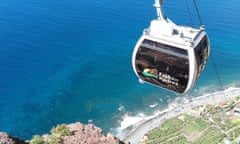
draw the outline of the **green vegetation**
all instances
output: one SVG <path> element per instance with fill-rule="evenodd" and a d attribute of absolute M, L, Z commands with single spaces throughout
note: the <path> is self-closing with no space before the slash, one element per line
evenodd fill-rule
<path fill-rule="evenodd" d="M 62 125 L 57 125 L 57 126 L 52 128 L 51 131 L 51 135 L 46 136 L 46 138 L 44 138 L 38 135 L 32 136 L 34 137 L 30 140 L 30 144 L 60 144 L 61 142 L 61 136 L 70 136 L 72 134 L 70 130 L 65 124 L 60 124 Z"/>
<path fill-rule="evenodd" d="M 211 128 L 207 130 L 200 138 L 193 142 L 195 143 L 192 144 L 217 144 L 221 143 L 222 139 L 223 141 L 224 135 L 219 129 L 213 128 Z"/>
<path fill-rule="evenodd" d="M 185 135 L 192 135 L 196 133 L 198 133 L 207 128 L 208 124 L 205 120 L 198 118 L 199 119 L 194 119 L 196 120 L 192 121 L 185 126 L 184 131 L 183 131 Z"/>
<path fill-rule="evenodd" d="M 40 136 L 38 135 L 34 135 L 30 142 L 30 144 L 45 144 L 45 143 L 44 139 Z"/>
<path fill-rule="evenodd" d="M 191 122 L 195 120 L 195 117 L 191 115 L 187 114 L 184 114 L 184 118 L 186 119 L 183 119 L 187 122 Z"/>
<path fill-rule="evenodd" d="M 236 97 L 236 101 L 240 100 L 240 95 Z"/>
<path fill-rule="evenodd" d="M 175 137 L 165 142 L 165 144 L 175 144 L 177 142 L 179 144 L 188 144 L 189 143 L 186 138 L 187 137 L 185 137 L 182 135 Z"/>
<path fill-rule="evenodd" d="M 190 143 L 195 144 L 215 144 L 224 143 L 225 140 L 230 141 L 230 143 L 235 144 L 239 142 L 240 138 L 240 114 L 238 115 L 234 114 L 234 107 L 240 108 L 240 95 L 235 100 L 231 100 L 227 103 L 223 105 L 215 105 L 217 106 L 208 105 L 204 107 L 202 106 L 204 110 L 199 117 L 195 115 L 190 113 L 189 114 L 185 114 L 178 118 L 174 118 L 167 120 L 158 128 L 154 129 L 147 134 L 148 140 L 143 143 L 147 144 L 169 144 L 173 143 L 182 144 L 186 144 Z M 198 111 L 201 107 L 197 107 L 193 110 Z"/>
<path fill-rule="evenodd" d="M 170 138 L 178 136 L 180 134 L 179 131 L 183 128 L 184 124 L 182 121 L 176 118 L 174 118 L 164 122 L 161 128 L 162 129 L 155 129 L 149 133 L 148 133 L 147 137 L 152 140 L 147 143 L 148 144 L 152 144 L 159 143 L 169 140 Z M 173 125 L 174 122 L 174 127 Z"/>
<path fill-rule="evenodd" d="M 235 118 L 237 119 L 233 119 L 232 118 L 231 123 L 236 124 L 240 124 L 240 118 Z"/>
<path fill-rule="evenodd" d="M 236 138 L 240 136 L 240 127 L 238 127 L 236 128 L 229 133 L 230 138 L 233 137 L 231 138 Z"/>
<path fill-rule="evenodd" d="M 71 131 L 70 130 L 65 124 L 60 124 L 62 125 L 57 125 L 57 126 L 52 128 L 51 131 L 52 134 L 55 135 L 66 136 L 70 136 L 71 135 Z"/>
<path fill-rule="evenodd" d="M 50 135 L 46 141 L 47 144 L 59 144 L 61 142 L 61 138 L 59 136 L 51 135 L 51 137 Z"/>
<path fill-rule="evenodd" d="M 30 142 L 30 144 L 58 144 L 62 141 L 61 140 L 60 136 L 50 135 L 45 139 L 42 137 L 38 135 L 37 135 L 33 136 L 33 137 Z"/>

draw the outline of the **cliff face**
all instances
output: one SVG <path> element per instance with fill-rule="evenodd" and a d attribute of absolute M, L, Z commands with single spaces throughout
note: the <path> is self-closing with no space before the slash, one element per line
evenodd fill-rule
<path fill-rule="evenodd" d="M 21 140 L 18 138 L 13 137 L 3 132 L 0 132 L 0 144 L 26 144 L 26 142 L 25 142 L 22 140 Z"/>
<path fill-rule="evenodd" d="M 107 136 L 104 135 L 102 130 L 99 128 L 91 124 L 87 125 L 84 125 L 80 123 L 69 124 L 68 126 L 73 133 L 73 135 L 69 136 L 65 136 L 62 138 L 63 142 L 63 144 L 123 144 L 119 139 L 114 136 L 110 134 L 107 134 Z"/>
<path fill-rule="evenodd" d="M 60 139 L 59 144 L 125 144 L 122 142 L 117 138 L 111 134 L 104 135 L 102 130 L 92 124 L 84 125 L 78 122 L 72 124 L 66 125 L 69 129 L 71 131 L 71 135 L 67 136 L 61 136 Z M 31 142 L 26 142 L 17 138 L 15 138 L 5 133 L 1 132 L 0 133 L 0 144 L 27 144 Z M 43 134 L 42 139 L 47 139 L 50 135 L 44 135 Z"/>

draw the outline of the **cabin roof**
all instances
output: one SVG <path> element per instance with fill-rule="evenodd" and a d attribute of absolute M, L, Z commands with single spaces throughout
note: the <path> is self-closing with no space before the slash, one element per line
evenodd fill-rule
<path fill-rule="evenodd" d="M 172 21 L 167 22 L 158 20 L 152 20 L 149 28 L 145 30 L 145 34 L 149 35 L 149 36 L 164 40 L 165 41 L 176 43 L 187 46 L 191 46 L 195 41 L 198 35 L 200 34 L 201 30 L 202 29 L 197 29 L 192 27 L 186 26 L 177 25 L 171 22 Z"/>

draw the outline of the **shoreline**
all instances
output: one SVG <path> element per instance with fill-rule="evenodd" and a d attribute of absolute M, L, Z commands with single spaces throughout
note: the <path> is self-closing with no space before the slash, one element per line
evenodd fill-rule
<path fill-rule="evenodd" d="M 205 95 L 192 98 L 190 98 L 186 101 L 185 102 L 175 106 L 171 106 L 163 110 L 158 112 L 152 116 L 147 117 L 137 123 L 134 124 L 120 131 L 121 132 L 117 135 L 122 141 L 129 142 L 132 144 L 138 144 L 145 134 L 152 130 L 153 129 L 160 126 L 165 120 L 172 118 L 187 112 L 191 109 L 197 106 L 202 105 L 206 105 L 210 104 L 213 105 L 220 102 L 228 100 L 240 95 L 240 88 L 229 87 L 229 88 L 223 91 L 215 92 L 214 92 L 210 94 L 205 94 Z"/>

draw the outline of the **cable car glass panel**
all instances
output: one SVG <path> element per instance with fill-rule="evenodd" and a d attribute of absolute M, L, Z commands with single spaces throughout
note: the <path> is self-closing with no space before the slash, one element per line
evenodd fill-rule
<path fill-rule="evenodd" d="M 199 76 L 202 71 L 203 70 L 208 58 L 209 54 L 209 44 L 207 36 L 205 36 L 200 42 L 196 48 L 195 47 L 195 51 L 196 61 L 198 66 L 197 77 L 199 77 Z"/>
<path fill-rule="evenodd" d="M 135 65 L 136 71 L 138 75 L 142 80 L 161 87 L 178 92 L 179 93 L 183 93 L 185 90 L 188 84 L 189 74 L 189 65 L 188 52 L 185 50 L 174 47 L 154 41 L 149 40 L 145 39 L 140 46 L 136 54 L 135 61 Z"/>

